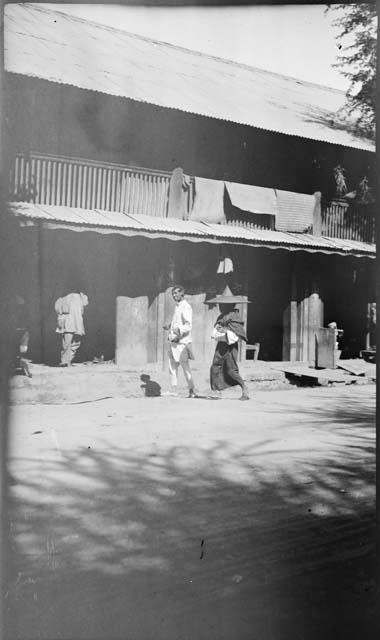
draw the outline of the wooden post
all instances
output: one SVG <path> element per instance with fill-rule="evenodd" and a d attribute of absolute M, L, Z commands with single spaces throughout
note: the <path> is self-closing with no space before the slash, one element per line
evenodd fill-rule
<path fill-rule="evenodd" d="M 133 297 L 118 295 L 116 302 L 116 361 L 117 365 L 124 367 L 131 365 L 135 366 L 138 365 L 144 366 L 148 360 L 147 346 L 148 336 L 148 300 L 147 296 Z"/>
<path fill-rule="evenodd" d="M 135 286 L 125 286 L 126 273 L 130 282 L 135 283 L 140 277 L 140 268 L 132 248 L 129 256 L 125 243 L 120 241 L 119 246 L 117 295 L 116 300 L 116 330 L 115 359 L 118 366 L 126 367 L 130 365 L 143 367 L 148 363 L 149 320 L 148 295 L 138 295 L 139 289 Z"/>
<path fill-rule="evenodd" d="M 167 338 L 167 332 L 163 329 L 165 322 L 165 298 L 166 292 L 160 291 L 157 297 L 158 312 L 157 313 L 157 329 L 156 327 L 157 335 L 157 363 L 164 363 L 165 359 L 165 354 Z"/>
<path fill-rule="evenodd" d="M 38 224 L 38 280 L 39 302 L 39 313 L 40 335 L 40 359 L 42 363 L 45 363 L 45 338 L 44 315 L 44 283 L 43 240 L 43 235 L 42 224 L 40 221 Z"/>
<path fill-rule="evenodd" d="M 246 295 L 244 296 L 246 300 L 248 300 L 249 286 L 249 250 L 245 248 L 245 261 L 244 259 L 245 267 L 244 290 Z M 248 304 L 241 304 L 241 317 L 244 324 L 244 328 L 247 334 L 248 308 Z M 239 355 L 240 361 L 244 363 L 246 360 L 246 342 L 242 340 L 240 342 Z"/>
<path fill-rule="evenodd" d="M 367 350 L 374 346 L 373 343 L 372 337 L 375 331 L 376 323 L 376 302 L 371 302 L 367 304 L 367 327 L 365 343 Z"/>
<path fill-rule="evenodd" d="M 162 291 L 160 303 L 161 307 L 160 314 L 163 319 L 162 326 L 165 324 L 169 324 L 173 315 L 174 309 L 174 303 L 172 299 L 171 291 L 176 281 L 177 273 L 175 255 L 169 256 L 166 278 L 168 285 L 163 293 Z M 162 333 L 162 370 L 167 370 L 169 358 L 168 349 L 168 332 L 163 330 Z"/>
<path fill-rule="evenodd" d="M 314 281 L 312 288 L 312 292 L 309 298 L 308 336 L 308 348 L 307 361 L 315 361 L 316 335 L 319 328 L 323 327 L 323 302 L 320 297 L 318 282 Z"/>
<path fill-rule="evenodd" d="M 371 303 L 367 303 L 367 327 L 365 344 L 366 350 L 369 350 L 371 345 L 370 344 L 370 332 L 371 312 Z"/>
<path fill-rule="evenodd" d="M 293 270 L 291 278 L 291 293 L 290 300 L 283 317 L 284 327 L 283 352 L 283 359 L 293 361 L 313 361 L 315 357 L 315 333 L 317 329 L 323 325 L 323 303 L 320 297 L 318 281 L 315 278 L 310 285 L 305 286 L 302 276 L 299 270 L 300 265 L 298 261 L 294 261 Z"/>
<path fill-rule="evenodd" d="M 309 301 L 308 296 L 304 291 L 302 295 L 304 296 L 299 305 L 300 309 L 300 330 L 299 351 L 299 355 L 298 360 L 303 361 L 308 361 L 308 333 L 309 311 Z"/>
<path fill-rule="evenodd" d="M 312 283 L 305 288 L 302 294 L 302 299 L 299 305 L 299 354 L 297 359 L 304 362 L 313 362 L 315 359 L 315 337 L 317 329 L 323 326 L 323 303 L 320 297 L 317 283 L 314 279 Z"/>
<path fill-rule="evenodd" d="M 243 303 L 239 303 L 235 306 L 237 306 L 239 310 L 239 314 L 244 324 L 245 332 L 247 329 L 247 304 Z M 246 359 L 246 344 L 244 340 L 239 340 L 238 355 L 238 361 L 244 363 Z M 248 296 L 244 296 L 245 299 L 248 299 Z"/>
<path fill-rule="evenodd" d="M 297 303 L 296 278 L 294 270 L 291 274 L 290 296 L 288 304 L 283 313 L 283 340 L 282 357 L 283 361 L 295 361 L 297 358 L 296 350 L 297 344 L 296 345 L 297 325 Z"/>
<path fill-rule="evenodd" d="M 169 287 L 163 293 L 163 298 L 162 302 L 163 306 L 163 315 L 165 324 L 169 324 L 172 318 L 174 310 L 174 304 L 171 300 L 171 291 L 173 283 L 171 283 Z M 168 332 L 164 330 L 163 334 L 162 353 L 162 370 L 164 371 L 168 370 L 169 357 L 169 353 Z"/>
<path fill-rule="evenodd" d="M 316 236 L 322 236 L 322 226 L 321 203 L 321 192 L 315 192 L 314 195 L 315 201 L 315 205 L 313 213 L 313 229 L 312 233 Z"/>
<path fill-rule="evenodd" d="M 185 193 L 183 186 L 184 182 L 183 170 L 180 168 L 176 168 L 172 173 L 170 180 L 168 207 L 168 218 L 175 218 L 184 219 L 186 206 Z"/>

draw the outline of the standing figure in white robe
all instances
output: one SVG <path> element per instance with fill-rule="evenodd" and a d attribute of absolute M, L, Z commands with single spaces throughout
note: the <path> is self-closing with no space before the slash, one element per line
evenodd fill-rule
<path fill-rule="evenodd" d="M 176 392 L 178 381 L 178 369 L 181 364 L 189 391 L 189 397 L 196 397 L 195 386 L 191 370 L 190 360 L 194 359 L 191 346 L 192 340 L 192 309 L 190 305 L 184 298 L 185 294 L 184 288 L 180 286 L 175 286 L 172 290 L 172 295 L 176 305 L 170 325 L 163 327 L 169 331 L 168 336 L 169 343 L 168 347 L 169 359 L 169 375 L 173 391 Z"/>

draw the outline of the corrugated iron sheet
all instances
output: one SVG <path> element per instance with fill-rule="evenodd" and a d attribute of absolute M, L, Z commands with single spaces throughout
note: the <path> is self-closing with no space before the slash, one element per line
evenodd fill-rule
<path fill-rule="evenodd" d="M 60 206 L 17 202 L 9 204 L 10 209 L 15 215 L 32 224 L 39 221 L 48 227 L 55 228 L 63 228 L 80 231 L 87 230 L 109 233 L 119 233 L 123 235 L 140 235 L 178 240 L 183 239 L 200 242 L 233 243 L 276 248 L 294 249 L 347 255 L 375 257 L 375 249 L 374 245 L 356 241 L 319 237 L 303 233 L 289 233 L 278 231 L 262 230 L 193 221 L 188 221 L 172 218 L 159 218 L 154 216 L 140 215 L 136 216 L 99 210 L 90 210 Z"/>
<path fill-rule="evenodd" d="M 5 67 L 7 71 L 26 75 L 175 109 L 252 126 L 268 130 L 360 149 L 374 151 L 374 142 L 359 137 L 352 132 L 354 117 L 342 119 L 341 112 L 346 96 L 340 91 L 191 51 L 90 22 L 36 5 L 26 3 L 5 5 Z"/>
<path fill-rule="evenodd" d="M 280 231 L 303 232 L 309 230 L 313 223 L 313 212 L 316 205 L 316 200 L 314 196 L 306 194 L 290 192 L 276 189 L 278 209 L 278 214 L 276 218 L 276 229 Z"/>

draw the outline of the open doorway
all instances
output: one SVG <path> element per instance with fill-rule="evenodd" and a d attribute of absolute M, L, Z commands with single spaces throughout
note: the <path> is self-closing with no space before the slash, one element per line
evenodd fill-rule
<path fill-rule="evenodd" d="M 330 256 L 324 261 L 323 278 L 323 293 L 325 313 L 325 323 L 326 327 L 330 322 L 336 322 L 338 327 L 344 332 L 340 342 L 342 352 L 341 358 L 356 358 L 360 356 L 360 351 L 366 348 L 367 336 L 369 330 L 368 309 L 370 304 L 374 299 L 374 271 L 371 267 L 370 261 L 362 258 Z"/>
<path fill-rule="evenodd" d="M 248 346 L 259 342 L 258 359 L 268 361 L 281 361 L 283 346 L 283 317 L 284 311 L 289 301 L 290 289 L 290 256 L 288 252 L 274 249 L 253 249 L 248 261 L 249 272 L 248 277 L 248 297 L 251 302 L 248 306 L 247 323 Z M 247 348 L 247 359 L 253 359 L 254 350 Z"/>

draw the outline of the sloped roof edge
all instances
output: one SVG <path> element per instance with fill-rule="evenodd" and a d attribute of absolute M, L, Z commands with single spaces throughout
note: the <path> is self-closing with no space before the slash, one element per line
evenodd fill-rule
<path fill-rule="evenodd" d="M 336 114 L 341 110 L 344 100 L 344 93 L 338 90 L 194 51 L 109 27 L 58 11 L 28 3 L 23 5 L 11 4 L 5 6 L 5 67 L 8 72 L 124 98 L 169 109 L 235 123 L 286 135 L 374 152 L 374 143 L 351 132 L 349 122 L 335 122 Z M 54 30 L 54 20 L 58 17 L 67 27 Z M 91 47 L 99 54 L 89 57 L 85 54 Z M 64 32 L 64 40 L 54 37 Z M 224 91 L 227 84 L 230 91 Z"/>

